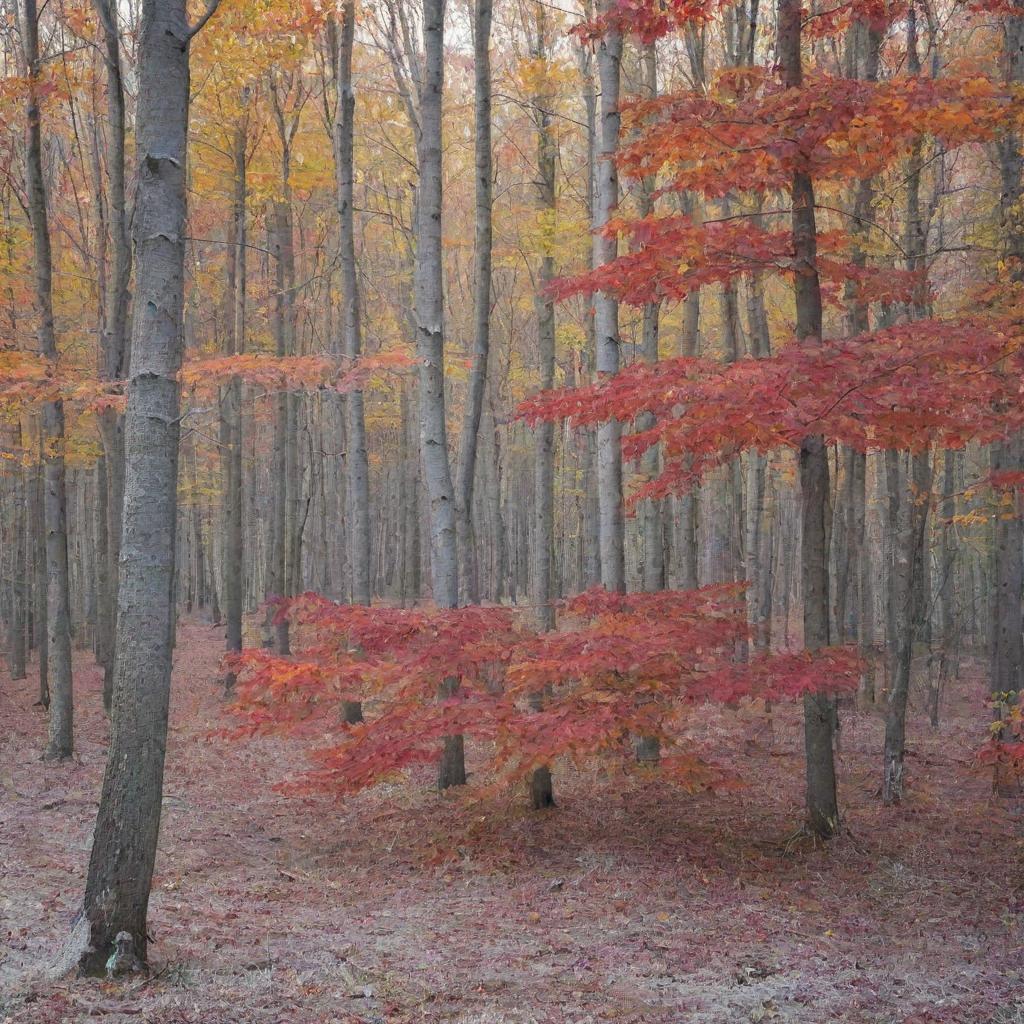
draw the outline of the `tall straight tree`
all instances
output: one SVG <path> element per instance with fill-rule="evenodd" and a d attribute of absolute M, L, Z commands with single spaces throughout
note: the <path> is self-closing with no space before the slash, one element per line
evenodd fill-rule
<path fill-rule="evenodd" d="M 342 354 L 353 363 L 362 354 L 361 306 L 355 240 L 355 209 L 354 130 L 356 103 L 353 85 L 353 61 L 355 18 L 355 0 L 344 0 L 336 69 L 337 104 L 334 123 L 334 141 L 340 233 L 340 257 L 344 307 L 342 327 Z M 369 495 L 369 471 L 363 393 L 357 389 L 346 397 L 347 470 L 346 507 L 352 603 L 371 604 L 371 545 Z M 358 702 L 346 701 L 343 708 L 344 718 L 351 723 L 362 721 L 362 709 Z"/>
<path fill-rule="evenodd" d="M 128 329 L 132 259 L 129 225 L 130 217 L 126 192 L 126 123 L 125 94 L 115 0 L 94 0 L 102 29 L 107 80 L 107 107 L 108 125 L 105 154 L 108 180 L 109 228 L 113 249 L 113 268 L 108 290 L 102 331 L 100 369 L 103 380 L 122 380 L 127 370 L 128 352 Z M 113 646 L 116 613 L 121 520 L 124 481 L 123 454 L 123 416 L 116 408 L 106 408 L 99 415 L 99 425 L 105 461 L 106 568 L 102 575 L 105 592 L 99 595 L 99 648 L 104 669 L 104 704 L 109 712 L 114 677 Z"/>
<path fill-rule="evenodd" d="M 992 639 L 990 659 L 991 690 L 997 694 L 999 707 L 1019 699 L 1024 669 L 1024 647 L 1022 643 L 1022 622 L 1024 614 L 1024 522 L 1019 501 L 1014 516 L 996 515 L 994 525 L 994 578 L 992 592 Z M 1019 285 L 1024 279 L 1024 213 L 1020 210 L 1024 191 L 1024 163 L 1022 159 L 1020 133 L 1008 125 L 997 142 L 1001 185 L 999 209 L 1003 236 L 1003 257 L 1013 283 Z M 1024 81 L 1024 4 L 1017 2 L 1003 20 L 1003 58 L 1005 79 L 1011 87 L 1019 87 Z M 1024 471 L 1024 435 L 1017 433 L 991 447 L 991 469 L 995 473 Z M 1002 796 L 1015 790 L 1013 780 L 996 778 L 996 787 Z"/>
<path fill-rule="evenodd" d="M 64 448 L 65 420 L 62 401 L 47 401 L 42 408 L 43 488 L 43 511 L 45 538 L 46 606 L 46 639 L 49 698 L 49 734 L 44 757 L 49 760 L 63 760 L 73 753 L 73 682 L 72 678 Z M 42 158 L 41 77 L 37 0 L 24 0 L 22 35 L 28 82 L 27 119 L 26 176 L 29 213 L 33 241 L 34 287 L 40 353 L 55 364 L 58 354 L 52 295 L 53 266 L 48 216 L 48 198 Z"/>
<path fill-rule="evenodd" d="M 442 154 L 442 105 L 444 82 L 444 0 L 423 0 L 423 54 L 418 85 L 419 115 L 416 127 L 416 143 L 419 171 L 414 278 L 414 308 L 420 369 L 419 378 L 421 459 L 428 498 L 432 600 L 441 608 L 456 608 L 459 596 L 455 498 L 448 450 L 444 380 L 444 312 L 442 219 L 443 197 Z M 466 783 L 463 736 L 446 736 L 437 781 L 441 789 Z M 455 680 L 442 687 L 442 696 L 451 695 Z"/>
<path fill-rule="evenodd" d="M 812 435 L 801 442 L 799 457 L 799 483 L 801 499 L 801 574 L 805 647 L 812 651 L 830 645 L 829 573 L 827 531 L 830 480 L 827 449 L 821 435 Z M 814 186 L 809 171 L 797 165 L 792 177 L 791 187 L 796 335 L 800 345 L 821 346 L 823 333 L 822 298 L 817 262 L 817 233 Z M 829 838 L 839 826 L 833 746 L 833 705 L 830 696 L 816 694 L 804 696 L 807 824 L 811 832 L 821 838 Z M 793 90 L 803 87 L 801 0 L 779 0 L 777 10 L 778 53 L 785 85 Z"/>
<path fill-rule="evenodd" d="M 479 584 L 472 527 L 472 509 L 477 453 L 490 349 L 490 322 L 492 285 L 493 191 L 492 119 L 490 50 L 492 15 L 492 0 L 476 0 L 474 12 L 474 104 L 475 164 L 474 331 L 474 345 L 467 403 L 463 421 L 456 476 L 456 492 L 458 547 L 462 562 L 460 580 L 462 599 L 468 603 L 476 603 L 479 598 Z"/>
<path fill-rule="evenodd" d="M 354 174 L 354 128 L 356 101 L 353 86 L 353 59 L 355 16 L 355 0 L 344 0 L 338 52 L 337 75 L 337 108 L 335 118 L 335 152 L 340 233 L 340 261 L 344 308 L 342 328 L 343 337 L 342 352 L 347 361 L 356 361 L 362 353 L 361 310 L 355 241 Z M 369 496 L 369 474 L 363 392 L 357 389 L 346 396 L 347 458 L 347 506 L 352 603 L 369 604 L 371 599 L 371 550 Z"/>
<path fill-rule="evenodd" d="M 665 564 L 663 506 L 662 501 L 648 500 L 642 504 L 641 513 L 643 545 L 643 560 L 642 583 L 644 590 L 653 592 L 665 588 Z M 650 302 L 643 306 L 641 356 L 646 362 L 656 363 L 659 357 L 660 303 Z M 641 74 L 644 98 L 655 99 L 658 92 L 658 67 L 656 45 L 652 42 L 643 47 L 640 57 L 642 67 Z M 649 216 L 654 211 L 654 193 L 657 180 L 652 177 L 642 181 L 638 203 L 638 212 L 641 217 Z M 641 471 L 645 479 L 650 479 L 657 475 L 659 467 L 659 452 L 657 446 L 652 446 L 642 457 Z M 639 429 L 649 428 L 653 423 L 653 417 L 643 417 L 638 424 Z"/>
<path fill-rule="evenodd" d="M 542 0 L 534 0 L 535 37 L 533 48 L 545 85 L 533 99 L 533 114 L 537 136 L 537 206 L 542 238 L 535 302 L 538 340 L 539 387 L 550 390 L 554 384 L 556 345 L 555 305 L 549 289 L 555 276 L 554 241 L 557 210 L 556 177 L 557 146 L 552 127 L 553 96 L 547 86 L 549 45 L 547 11 Z M 532 541 L 532 599 L 540 629 L 550 630 L 555 626 L 553 575 L 554 515 L 554 423 L 545 421 L 535 426 L 534 483 L 534 527 Z M 531 781 L 531 797 L 535 810 L 554 804 L 550 767 L 543 765 L 534 770 Z"/>
<path fill-rule="evenodd" d="M 223 585 L 226 619 L 226 649 L 229 654 L 242 650 L 242 623 L 244 599 L 244 533 L 242 380 L 235 374 L 224 388 L 222 399 L 222 426 L 224 445 L 224 496 Z M 235 127 L 232 144 L 233 181 L 232 236 L 234 241 L 229 258 L 232 309 L 228 343 L 228 355 L 244 354 L 246 343 L 247 226 L 246 213 L 247 191 L 247 113 L 243 113 Z M 225 676 L 225 688 L 231 691 L 235 682 L 234 672 L 228 671 Z M 243 109 L 248 97 L 243 92 Z"/>
<path fill-rule="evenodd" d="M 600 91 L 593 244 L 594 265 L 598 267 L 615 259 L 618 247 L 616 235 L 605 235 L 603 230 L 613 216 L 619 201 L 618 173 L 615 159 L 619 144 L 621 118 L 619 102 L 623 41 L 621 31 L 612 24 L 598 43 L 597 58 Z M 609 590 L 625 590 L 624 525 L 622 477 L 621 424 L 611 419 L 598 428 L 597 441 L 599 534 L 601 584 Z M 618 373 L 620 365 L 618 303 L 612 294 L 597 292 L 594 297 L 596 349 L 596 370 L 601 377 Z M 596 13 L 607 14 L 613 5 L 612 0 L 601 0 Z"/>
<path fill-rule="evenodd" d="M 173 643 L 176 512 L 179 423 L 179 371 L 182 356 L 185 235 L 186 231 L 186 142 L 188 125 L 190 41 L 217 7 L 213 0 L 195 27 L 188 26 L 186 0 L 144 0 L 140 25 L 137 134 L 139 172 L 134 235 L 137 275 L 125 433 L 125 488 L 111 735 L 82 911 L 72 936 L 71 951 L 82 973 L 101 973 L 121 931 L 131 934 L 137 955 L 145 959 L 148 939 L 146 920 L 160 821 Z"/>

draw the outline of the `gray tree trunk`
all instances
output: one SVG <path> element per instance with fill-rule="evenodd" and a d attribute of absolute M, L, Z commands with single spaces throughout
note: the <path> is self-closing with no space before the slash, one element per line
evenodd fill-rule
<path fill-rule="evenodd" d="M 532 601 L 540 630 L 552 630 L 555 624 L 553 578 L 554 512 L 554 423 L 545 422 L 535 426 L 534 449 L 534 526 L 532 540 Z M 557 147 L 552 128 L 552 95 L 546 88 L 533 98 L 533 113 L 537 134 L 537 206 L 545 232 L 554 232 L 557 209 L 556 196 L 556 169 Z M 539 388 L 550 389 L 554 386 L 556 333 L 554 303 L 548 291 L 555 274 L 553 239 L 545 235 L 538 272 L 535 302 L 538 338 Z M 531 782 L 531 799 L 535 810 L 554 805 L 550 766 L 544 765 L 534 770 Z M 549 42 L 546 10 L 541 2 L 534 3 L 535 38 L 534 57 L 545 75 Z M 535 705 L 540 706 L 542 695 L 536 694 Z"/>
<path fill-rule="evenodd" d="M 449 459 L 445 410 L 442 211 L 443 201 L 442 153 L 442 102 L 444 82 L 444 0 L 423 0 L 423 31 L 424 51 L 419 89 L 419 113 L 416 135 L 420 182 L 417 209 L 415 271 L 414 278 L 417 351 L 420 362 L 419 385 L 421 462 L 427 494 L 432 595 L 439 608 L 456 608 L 459 596 L 455 498 Z M 446 736 L 437 780 L 440 790 L 466 783 L 463 736 Z M 452 679 L 441 688 L 441 698 L 451 696 L 458 682 Z"/>
<path fill-rule="evenodd" d="M 459 579 L 464 603 L 477 603 L 479 599 L 479 575 L 476 563 L 472 516 L 475 472 L 490 348 L 490 320 L 492 287 L 493 207 L 493 163 L 491 129 L 491 82 L 490 49 L 492 14 L 492 0 L 476 0 L 474 13 L 475 149 L 475 197 L 476 204 L 474 262 L 474 343 L 467 401 L 462 426 L 456 475 L 458 550 L 461 560 Z"/>
<path fill-rule="evenodd" d="M 1024 644 L 1021 639 L 1024 619 L 1024 517 L 1018 500 L 1012 519 L 996 515 L 993 528 L 994 574 L 991 609 L 992 637 L 990 660 L 991 690 L 999 696 L 1000 708 L 1018 700 L 1024 671 Z M 1000 205 L 1005 258 L 1013 280 L 1018 283 L 1024 280 L 1024 218 L 1020 209 L 1024 190 L 1024 164 L 1019 133 L 1010 128 L 997 140 L 1001 183 Z M 1024 6 L 1017 2 L 1014 14 L 1005 16 L 1003 24 L 1003 41 L 1005 74 L 1008 85 L 1019 86 L 1024 80 Z M 992 446 L 991 461 L 993 471 L 1024 471 L 1024 435 L 1016 434 Z M 996 792 L 1006 795 L 1013 791 L 1012 780 L 996 776 Z"/>
<path fill-rule="evenodd" d="M 666 570 L 663 501 L 645 500 L 640 510 L 643 545 L 643 561 L 642 584 L 645 591 L 651 592 L 664 589 L 666 581 Z M 659 303 L 647 303 L 643 309 L 642 330 L 640 355 L 645 362 L 654 363 L 659 360 L 660 308 Z M 656 47 L 652 42 L 644 47 L 642 57 L 643 96 L 654 99 L 658 93 Z M 654 209 L 653 193 L 656 185 L 654 177 L 642 181 L 637 213 L 642 217 L 650 216 Z M 656 445 L 645 452 L 641 462 L 641 475 L 644 480 L 654 479 L 660 471 L 660 454 Z M 639 430 L 650 429 L 654 424 L 654 417 L 649 415 L 640 420 L 637 425 Z M 648 753 L 648 759 L 656 759 L 658 753 L 652 749 Z"/>
<path fill-rule="evenodd" d="M 805 648 L 812 651 L 830 644 L 829 566 L 827 536 L 830 485 L 827 451 L 822 436 L 811 436 L 802 442 L 799 455 L 799 480 L 801 499 L 801 581 Z M 817 265 L 817 236 L 813 182 L 807 173 L 797 169 L 792 180 L 792 225 L 795 265 L 796 336 L 799 342 L 810 347 L 822 344 L 822 301 Z M 833 746 L 833 702 L 827 695 L 807 695 L 804 700 L 806 767 L 807 826 L 818 838 L 832 837 L 839 825 Z M 778 0 L 778 53 L 786 87 L 799 89 L 803 83 L 801 44 L 801 7 L 798 0 Z"/>
<path fill-rule="evenodd" d="M 621 33 L 613 28 L 607 31 L 598 43 L 597 60 L 600 88 L 600 111 L 598 133 L 597 179 L 594 215 L 593 260 L 598 267 L 615 259 L 618 252 L 617 238 L 604 236 L 601 229 L 609 222 L 618 206 L 619 188 L 615 156 L 618 150 L 621 118 L 619 107 L 620 77 L 623 42 Z M 597 461 L 600 567 L 602 585 L 610 590 L 625 590 L 624 523 L 622 480 L 621 424 L 612 420 L 599 426 L 597 433 Z M 614 297 L 604 292 L 594 294 L 596 346 L 596 368 L 599 376 L 615 375 L 620 367 L 618 303 Z M 611 0 L 599 0 L 598 13 L 605 14 L 612 7 Z"/>
<path fill-rule="evenodd" d="M 107 74 L 107 142 L 104 159 L 108 174 L 109 231 L 113 245 L 113 273 L 106 292 L 105 315 L 101 340 L 101 377 L 109 382 L 123 379 L 128 369 L 129 350 L 128 335 L 132 257 L 126 189 L 125 152 L 126 124 L 125 97 L 115 0 L 94 0 L 104 38 L 104 58 Z M 124 488 L 124 456 L 123 415 L 114 409 L 104 409 L 98 418 L 106 466 L 106 491 L 104 498 L 106 513 L 106 565 L 102 577 L 104 589 L 100 596 L 98 631 L 104 671 L 104 704 L 109 713 L 114 675 L 113 657 L 119 564 L 121 519 Z"/>
<path fill-rule="evenodd" d="M 74 930 L 69 952 L 83 973 L 101 973 L 119 931 L 131 933 L 136 953 L 145 960 L 148 940 L 146 918 L 159 830 L 173 641 L 176 514 L 179 420 L 179 370 L 182 353 L 186 201 L 185 172 L 189 93 L 189 30 L 185 0 L 144 0 L 139 39 L 139 98 L 137 139 L 140 167 L 135 224 L 137 292 L 125 428 L 125 496 L 122 526 L 122 554 L 110 744 L 89 866 L 83 911 Z"/>
<path fill-rule="evenodd" d="M 234 375 L 224 389 L 224 432 L 227 442 L 225 456 L 225 486 L 223 564 L 223 584 L 226 619 L 226 651 L 230 654 L 242 651 L 242 625 L 244 598 L 244 583 L 243 474 L 244 470 L 243 449 L 242 384 L 240 376 Z M 234 243 L 231 254 L 232 322 L 229 338 L 229 355 L 239 355 L 245 352 L 246 287 L 247 283 L 246 159 L 247 117 L 243 117 L 235 129 L 233 141 L 233 210 L 232 215 Z M 234 672 L 228 671 L 224 679 L 226 690 L 232 690 L 236 681 Z"/>
<path fill-rule="evenodd" d="M 355 0 L 345 0 L 342 16 L 337 74 L 337 109 L 335 119 L 335 151 L 340 232 L 340 261 L 344 308 L 342 325 L 343 337 L 342 352 L 347 360 L 356 361 L 362 354 L 361 309 L 355 245 L 354 144 L 355 96 L 352 77 L 355 15 Z M 352 602 L 369 605 L 371 598 L 371 554 L 369 492 L 369 475 L 363 393 L 355 390 L 346 397 L 347 431 L 347 512 Z"/>
<path fill-rule="evenodd" d="M 48 741 L 44 756 L 48 760 L 60 760 L 71 756 L 73 749 L 73 684 L 72 679 L 64 443 L 64 413 L 62 401 L 45 402 L 42 411 L 43 481 L 43 515 L 45 534 L 46 601 L 46 640 L 49 689 L 49 720 Z M 35 298 L 40 353 L 54 363 L 58 356 L 52 297 L 52 259 L 48 215 L 48 200 L 42 160 L 42 131 L 39 92 L 40 64 L 37 0 L 24 0 L 23 36 L 28 77 L 27 108 L 26 184 L 33 243 Z"/>

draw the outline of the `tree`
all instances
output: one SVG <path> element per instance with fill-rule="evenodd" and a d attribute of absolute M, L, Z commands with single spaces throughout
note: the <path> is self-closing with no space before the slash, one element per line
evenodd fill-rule
<path fill-rule="evenodd" d="M 620 76 L 623 41 L 621 28 L 612 20 L 598 42 L 597 62 L 600 85 L 596 202 L 594 214 L 594 265 L 599 268 L 613 260 L 617 252 L 617 236 L 606 230 L 618 206 L 619 188 L 616 162 L 621 118 L 619 107 Z M 614 419 L 598 427 L 597 447 L 600 567 L 602 585 L 612 590 L 623 590 L 625 586 L 624 535 L 622 485 L 621 427 Z M 614 295 L 599 290 L 594 296 L 597 375 L 612 375 L 620 370 L 618 304 Z M 607 15 L 613 6 L 610 0 L 598 4 L 598 16 Z"/>
<path fill-rule="evenodd" d="M 829 563 L 826 520 L 829 513 L 829 470 L 827 453 L 822 435 L 810 435 L 802 440 L 799 457 L 799 478 L 802 510 L 801 569 L 805 647 L 812 651 L 829 645 Z M 814 184 L 809 171 L 798 164 L 794 167 L 791 184 L 793 250 L 795 266 L 796 341 L 807 346 L 820 346 L 823 337 L 821 288 L 818 274 Z M 839 819 L 833 751 L 833 711 L 827 696 L 807 695 L 804 701 L 808 826 L 814 834 L 826 839 L 836 831 Z M 802 7 L 793 0 L 779 0 L 777 12 L 779 53 L 784 85 L 793 90 L 803 86 L 801 39 Z"/>
<path fill-rule="evenodd" d="M 469 388 L 462 428 L 456 478 L 458 549 L 463 563 L 459 577 L 465 603 L 475 603 L 479 597 L 478 571 L 474 558 L 475 544 L 472 529 L 472 509 L 478 445 L 489 359 L 492 279 L 493 217 L 493 181 L 491 73 L 490 56 L 492 13 L 492 0 L 475 0 L 473 30 L 474 53 L 475 193 L 476 210 L 474 256 L 474 346 Z"/>
<path fill-rule="evenodd" d="M 116 4 L 111 0 L 94 0 L 103 34 L 105 64 L 107 73 L 107 111 L 109 126 L 105 150 L 109 184 L 110 233 L 113 244 L 113 267 L 103 326 L 101 375 L 105 380 L 120 381 L 125 377 L 128 357 L 128 332 L 132 255 L 129 226 L 131 213 L 127 199 L 125 162 L 126 108 Z M 113 654 L 119 566 L 121 511 L 123 500 L 123 414 L 115 407 L 107 407 L 100 416 L 100 430 L 104 447 L 106 564 L 104 571 L 104 591 L 101 595 L 99 634 L 100 659 L 104 666 L 104 702 L 109 714 L 114 674 Z"/>
<path fill-rule="evenodd" d="M 48 760 L 62 760 L 72 755 L 74 707 L 71 650 L 64 448 L 65 424 L 63 401 L 59 397 L 42 403 L 43 511 L 45 538 L 47 688 L 49 719 L 49 737 L 44 757 Z M 40 354 L 54 364 L 58 354 L 53 305 L 53 270 L 46 182 L 42 158 L 41 73 L 38 12 L 35 0 L 24 0 L 22 32 L 26 67 L 28 74 L 26 175 L 34 260 L 36 313 L 39 319 L 38 334 Z"/>
<path fill-rule="evenodd" d="M 173 643 L 176 499 L 179 421 L 179 369 L 182 357 L 186 201 L 185 178 L 189 100 L 189 43 L 217 8 L 214 0 L 195 27 L 188 24 L 185 0 L 144 0 L 139 42 L 139 105 L 136 136 L 140 165 L 135 225 L 136 298 L 125 430 L 125 492 L 110 745 L 91 853 L 83 907 L 72 936 L 71 954 L 82 973 L 101 974 L 119 932 L 131 935 L 137 955 L 145 960 L 148 940 L 146 918 L 159 830 Z"/>
<path fill-rule="evenodd" d="M 335 155 L 337 169 L 342 279 L 344 301 L 342 351 L 347 360 L 357 361 L 362 353 L 362 333 L 360 299 L 355 242 L 354 148 L 355 104 L 352 75 L 355 23 L 355 6 L 353 0 L 347 0 L 343 8 L 337 70 L 337 110 L 335 118 Z M 354 603 L 369 604 L 371 599 L 370 562 L 371 552 L 369 490 L 369 478 L 363 393 L 356 389 L 346 397 L 347 423 L 347 495 L 348 501 L 350 568 L 352 579 L 352 599 Z"/>
<path fill-rule="evenodd" d="M 713 789 L 736 778 L 732 770 L 714 763 L 713 745 L 692 741 L 686 731 L 699 728 L 702 708 L 710 702 L 735 706 L 748 699 L 795 699 L 808 692 L 844 692 L 856 687 L 859 668 L 857 654 L 839 649 L 758 655 L 742 665 L 734 662 L 734 645 L 748 631 L 740 585 L 729 582 L 692 591 L 625 594 L 596 587 L 561 604 L 563 622 L 557 631 L 518 626 L 510 609 L 490 607 L 396 609 L 337 604 L 311 594 L 294 600 L 286 611 L 309 643 L 291 659 L 253 649 L 235 661 L 241 679 L 233 711 L 241 721 L 229 736 L 287 735 L 310 741 L 311 770 L 284 788 L 292 792 L 353 792 L 393 778 L 397 772 L 445 757 L 437 741 L 454 723 L 489 752 L 488 763 L 475 782 L 481 792 L 492 792 L 527 778 L 559 757 L 627 762 L 633 759 L 632 735 L 656 736 L 664 749 L 663 773 L 691 790 Z M 355 727 L 340 722 L 338 705 L 357 698 L 379 707 L 381 712 Z M 463 685 L 442 705 L 431 699 L 439 683 L 455 672 Z M 533 699 L 541 691 L 549 694 L 541 707 Z"/>

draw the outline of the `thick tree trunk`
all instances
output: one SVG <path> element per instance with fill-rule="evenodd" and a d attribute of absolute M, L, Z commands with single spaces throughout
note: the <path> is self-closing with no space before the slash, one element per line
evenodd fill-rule
<path fill-rule="evenodd" d="M 827 449 L 821 436 L 811 436 L 802 441 L 799 456 L 802 534 L 800 557 L 805 648 L 812 651 L 830 644 L 829 566 L 827 532 L 829 509 L 829 471 Z M 817 236 L 813 182 L 806 171 L 796 170 L 792 182 L 792 223 L 795 270 L 796 333 L 799 343 L 811 346 L 822 344 L 822 301 L 817 265 Z M 804 698 L 807 816 L 807 827 L 819 838 L 828 838 L 837 831 L 839 820 L 833 750 L 834 713 L 830 697 L 816 694 Z M 787 88 L 802 87 L 801 8 L 798 0 L 778 0 L 778 52 Z"/>
<path fill-rule="evenodd" d="M 65 428 L 63 402 L 47 401 L 42 408 L 43 483 L 43 518 L 45 533 L 46 601 L 46 641 L 49 682 L 49 733 L 44 758 L 58 761 L 71 756 L 73 749 L 73 685 L 72 681 L 64 441 Z M 52 297 L 52 260 L 48 216 L 48 200 L 42 160 L 42 132 L 39 91 L 40 63 L 37 0 L 24 0 L 23 36 L 28 74 L 26 181 L 33 246 L 35 297 L 40 353 L 54 363 L 58 356 Z"/>
<path fill-rule="evenodd" d="M 181 363 L 186 202 L 185 170 L 189 91 L 189 31 L 184 0 L 144 0 L 139 40 L 139 101 L 137 136 L 140 167 L 135 225 L 137 292 L 125 428 L 125 494 L 111 737 L 89 867 L 83 911 L 73 933 L 71 952 L 83 973 L 101 973 L 119 931 L 131 933 L 136 953 L 145 959 L 148 939 L 146 917 L 159 828 L 171 673 L 179 419 L 178 371 Z"/>

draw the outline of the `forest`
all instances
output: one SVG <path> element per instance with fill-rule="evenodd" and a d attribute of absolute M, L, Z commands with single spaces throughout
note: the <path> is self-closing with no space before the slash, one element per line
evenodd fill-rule
<path fill-rule="evenodd" d="M 432 1024 L 820 1024 L 1022 1024 L 1024 1017 L 1024 37 L 1022 0 L 557 0 L 0 0 L 0 1024 Z"/>

